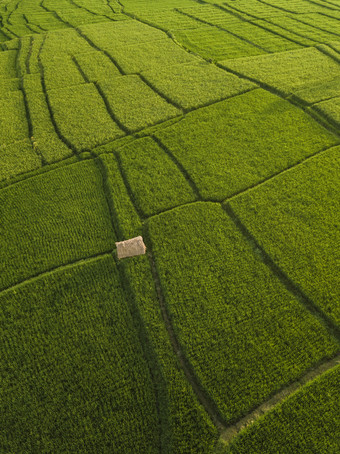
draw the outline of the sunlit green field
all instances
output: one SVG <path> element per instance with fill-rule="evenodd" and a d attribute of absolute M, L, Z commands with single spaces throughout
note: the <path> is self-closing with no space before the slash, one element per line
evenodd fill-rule
<path fill-rule="evenodd" d="M 340 178 L 340 0 L 0 0 L 0 454 L 90 453 L 144 454 L 336 454 L 340 452 Z M 147 248 L 146 255 L 118 260 L 115 243 L 142 235 Z"/>

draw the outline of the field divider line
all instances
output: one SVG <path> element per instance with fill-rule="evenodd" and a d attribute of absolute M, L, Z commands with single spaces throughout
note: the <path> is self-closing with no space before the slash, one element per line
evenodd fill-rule
<path fill-rule="evenodd" d="M 105 18 L 109 20 L 110 21 L 114 21 L 114 19 L 109 17 L 104 14 L 104 15 L 94 12 L 83 6 L 79 5 L 73 0 L 68 0 L 69 3 L 77 8 L 85 11 L 92 15 L 99 17 Z"/>
<path fill-rule="evenodd" d="M 67 27 L 74 28 L 70 23 L 61 18 L 57 12 L 53 10 L 48 9 L 44 4 L 44 0 L 41 0 L 39 4 L 39 6 L 47 12 L 52 13 L 55 18 L 60 22 L 67 26 Z"/>
<path fill-rule="evenodd" d="M 26 26 L 35 33 L 37 33 L 36 31 L 32 30 L 33 29 L 29 26 L 31 25 L 38 28 L 44 33 L 46 33 L 48 30 L 35 23 L 29 21 L 26 15 L 24 14 L 23 13 L 23 17 L 26 23 Z"/>
<path fill-rule="evenodd" d="M 251 233 L 243 222 L 237 215 L 229 203 L 221 203 L 222 207 L 228 215 L 242 235 L 251 246 L 253 250 L 256 250 L 258 255 L 262 261 L 279 280 L 288 291 L 295 296 L 300 303 L 310 314 L 321 322 L 336 341 L 340 343 L 340 329 L 329 316 L 324 313 L 314 302 L 311 298 L 305 294 L 303 290 L 294 282 L 291 279 L 272 258 L 262 245 L 258 241 L 255 236 Z"/>
<path fill-rule="evenodd" d="M 194 182 L 185 168 L 181 163 L 175 156 L 165 145 L 158 137 L 153 134 L 149 135 L 153 140 L 168 156 L 176 166 L 190 186 L 194 193 L 197 199 L 200 200 L 202 199 L 198 188 L 195 182 Z"/>
<path fill-rule="evenodd" d="M 339 10 L 338 6 L 337 8 L 329 6 L 323 3 L 319 3 L 312 0 L 304 0 L 311 4 L 316 5 L 319 7 L 328 9 L 334 11 L 339 11 Z M 321 11 L 320 13 L 322 14 Z"/>
<path fill-rule="evenodd" d="M 167 404 L 164 391 L 165 386 L 158 362 L 156 353 L 153 348 L 149 339 L 147 331 L 136 300 L 134 291 L 132 289 L 128 278 L 124 269 L 124 264 L 119 263 L 114 250 L 113 256 L 118 272 L 120 281 L 125 294 L 127 298 L 127 304 L 140 341 L 141 348 L 143 352 L 144 358 L 148 368 L 153 387 L 156 402 L 156 406 L 159 425 L 159 429 L 157 432 L 159 435 L 159 452 L 160 454 L 164 451 L 163 444 L 164 434 L 168 425 L 168 421 L 165 412 L 160 410 Z M 117 240 L 123 237 L 123 233 L 118 222 L 108 182 L 108 175 L 106 167 L 100 157 L 97 157 L 95 161 L 102 179 L 102 186 L 104 196 L 110 216 L 111 225 Z"/>
<path fill-rule="evenodd" d="M 300 166 L 319 155 L 325 153 L 325 154 L 329 151 L 340 146 L 340 140 L 339 143 L 330 147 L 325 148 L 318 151 L 311 155 L 288 167 L 273 174 L 257 183 L 254 184 L 231 195 L 224 199 L 221 203 L 227 203 L 246 193 L 253 191 L 278 177 L 291 171 Z"/>
<path fill-rule="evenodd" d="M 70 27 L 74 29 L 92 48 L 104 54 L 111 62 L 119 72 L 122 75 L 127 75 L 119 64 L 106 50 L 99 47 L 86 35 L 84 33 L 79 27 L 73 27 L 71 24 Z"/>
<path fill-rule="evenodd" d="M 252 14 L 245 13 L 234 7 L 228 4 L 228 7 L 220 5 L 214 4 L 213 6 L 216 8 L 226 12 L 236 17 L 242 21 L 250 24 L 267 32 L 291 42 L 300 46 L 305 47 L 305 45 L 299 41 L 295 39 L 289 37 L 283 34 L 273 30 L 263 25 L 257 24 L 250 20 L 245 17 L 244 14 L 251 16 L 257 20 L 264 20 Z M 272 51 L 267 51 L 271 53 L 277 53 Z M 210 3 L 203 2 L 207 5 Z"/>
<path fill-rule="evenodd" d="M 214 402 L 206 392 L 197 379 L 190 363 L 186 357 L 176 336 L 166 304 L 162 289 L 157 267 L 152 251 L 151 241 L 147 225 L 144 225 L 144 232 L 143 236 L 146 242 L 148 252 L 147 253 L 154 282 L 154 284 L 164 324 L 168 334 L 175 356 L 177 359 L 179 366 L 182 370 L 188 382 L 196 396 L 199 402 L 210 418 L 213 423 L 220 432 L 226 428 L 226 424 L 223 418 L 220 414 Z"/>
<path fill-rule="evenodd" d="M 270 20 L 270 16 L 269 18 L 264 17 L 260 17 L 250 13 L 247 13 L 235 7 L 228 4 L 228 7 L 220 5 L 216 5 L 216 7 L 220 7 L 224 10 L 228 11 L 241 19 L 254 25 L 266 31 L 269 31 L 273 34 L 291 41 L 292 42 L 300 45 L 306 48 L 306 45 L 298 41 L 288 37 L 285 35 L 270 29 L 262 25 L 255 23 L 254 21 L 242 16 L 245 15 L 249 16 L 258 21 L 260 20 L 285 31 L 295 35 L 301 38 L 307 39 L 316 43 L 321 43 L 321 42 L 301 33 L 295 31 L 281 25 L 276 24 Z M 241 14 L 233 13 L 235 11 Z"/>
<path fill-rule="evenodd" d="M 107 111 L 113 122 L 115 122 L 117 125 L 125 134 L 130 135 L 131 131 L 121 123 L 121 122 L 117 117 L 113 111 L 109 102 L 99 83 L 97 81 L 93 82 L 90 81 L 77 60 L 75 56 L 72 56 L 71 58 L 85 82 L 89 84 L 92 83 L 96 89 L 98 93 L 105 105 L 105 107 Z"/>
<path fill-rule="evenodd" d="M 331 34 L 335 36 L 339 39 L 340 33 L 333 32 L 329 30 L 327 30 L 315 25 L 313 25 L 300 19 L 294 16 L 292 19 L 297 22 L 301 23 L 315 29 L 316 30 L 321 31 L 325 33 Z"/>
<path fill-rule="evenodd" d="M 217 62 L 216 66 L 226 71 L 227 72 L 235 75 L 242 79 L 250 81 L 254 83 L 259 87 L 277 96 L 293 105 L 297 107 L 308 115 L 314 120 L 330 132 L 340 138 L 340 130 L 339 125 L 328 118 L 324 113 L 320 111 L 316 111 L 310 104 L 304 101 L 298 97 L 293 93 L 285 94 L 280 90 L 256 79 L 250 76 L 247 76 L 239 72 L 221 64 Z"/>
<path fill-rule="evenodd" d="M 75 267 L 83 264 L 90 263 L 99 259 L 108 257 L 113 255 L 114 249 L 114 244 L 110 250 L 88 256 L 83 257 L 65 264 L 62 264 L 51 268 L 45 271 L 38 273 L 27 278 L 6 288 L 0 289 L 0 296 L 13 290 L 15 290 L 37 280 L 41 278 L 59 271 L 61 271 Z"/>
<path fill-rule="evenodd" d="M 324 373 L 340 364 L 340 353 L 338 353 L 332 358 L 321 361 L 307 370 L 301 377 L 283 388 L 245 416 L 237 421 L 237 422 L 227 427 L 220 435 L 219 444 L 226 445 L 230 443 L 234 437 L 238 435 L 243 429 L 250 426 L 261 417 L 270 411 L 274 409 L 286 399 L 290 397 L 308 383 L 319 377 Z"/>
<path fill-rule="evenodd" d="M 278 10 L 282 11 L 286 13 L 294 14 L 298 14 L 296 12 L 286 9 L 285 8 L 274 5 L 269 2 L 268 2 L 261 0 L 257 0 L 257 2 L 264 4 Z"/>
<path fill-rule="evenodd" d="M 54 115 L 47 91 L 45 80 L 45 70 L 41 58 L 41 53 L 47 37 L 46 33 L 43 40 L 39 50 L 37 58 L 38 60 L 38 64 L 40 71 L 42 89 L 45 97 L 46 104 L 48 109 L 51 122 L 57 135 L 62 142 L 72 151 L 74 155 L 78 156 L 80 154 L 76 148 L 60 131 L 56 121 Z"/>
<path fill-rule="evenodd" d="M 25 62 L 26 68 L 26 72 L 27 74 L 31 74 L 30 67 L 30 61 L 33 48 L 34 37 L 32 35 L 30 38 L 29 50 L 27 54 Z"/>
<path fill-rule="evenodd" d="M 204 20 L 183 11 L 181 9 L 175 8 L 175 11 L 200 23 L 211 26 L 231 35 L 236 38 L 263 51 L 267 53 L 271 53 L 273 52 L 269 50 L 235 33 L 229 30 L 218 25 Z"/>
<path fill-rule="evenodd" d="M 49 163 L 44 167 L 39 169 L 40 173 L 35 170 L 18 174 L 10 180 L 6 180 L 0 181 L 0 191 L 4 189 L 8 188 L 21 183 L 30 179 L 32 179 L 44 174 L 60 170 L 61 168 L 65 168 L 72 165 L 78 164 L 81 161 L 77 160 L 76 162 L 66 163 L 67 161 L 73 158 L 71 157 L 67 157 L 55 162 Z M 65 162 L 64 165 L 59 165 L 55 168 L 54 165 Z M 91 157 L 92 158 L 81 158 L 81 160 L 90 159 L 95 159 Z"/>
<path fill-rule="evenodd" d="M 151 379 L 153 391 L 155 398 L 157 417 L 159 426 L 156 431 L 158 438 L 158 450 L 159 454 L 166 452 L 166 434 L 169 429 L 169 424 L 167 408 L 168 403 L 165 390 L 166 384 L 162 375 L 161 368 L 156 352 L 152 346 L 144 320 L 141 314 L 135 294 L 131 287 L 128 276 L 126 274 L 124 267 L 118 260 L 115 255 L 114 258 L 122 287 L 127 298 L 127 305 L 137 333 L 145 362 Z"/>
<path fill-rule="evenodd" d="M 127 176 L 125 172 L 123 164 L 120 155 L 120 153 L 116 151 L 114 154 L 115 156 L 119 171 L 126 189 L 127 193 L 132 204 L 137 214 L 141 220 L 145 220 L 146 216 L 144 212 L 140 207 L 136 200 L 130 184 Z"/>
<path fill-rule="evenodd" d="M 42 166 L 48 165 L 45 159 L 43 155 L 34 144 L 33 133 L 33 126 L 31 116 L 30 109 L 27 97 L 27 94 L 24 86 L 23 79 L 24 75 L 20 73 L 19 62 L 19 58 L 22 51 L 22 40 L 20 37 L 19 42 L 19 47 L 17 51 L 16 60 L 16 71 L 19 82 L 20 91 L 22 92 L 25 110 L 25 115 L 28 127 L 28 132 L 32 150 L 38 157 Z M 31 55 L 30 52 L 32 49 L 32 44 L 33 42 L 31 37 L 30 42 L 30 51 L 29 51 L 25 61 L 25 65 L 29 64 L 29 60 Z"/>
<path fill-rule="evenodd" d="M 179 110 L 184 114 L 184 110 L 181 105 L 176 102 L 172 100 L 166 95 L 164 94 L 150 82 L 149 81 L 145 76 L 140 73 L 135 74 L 140 78 L 142 82 L 146 85 L 157 95 L 163 99 L 169 104 L 173 106 Z"/>
<path fill-rule="evenodd" d="M 6 19 L 6 22 L 11 25 L 13 25 L 12 20 L 11 22 L 11 17 L 14 12 L 18 9 L 19 5 L 21 2 L 21 0 L 18 0 L 14 7 L 14 8 L 9 14 Z"/>
<path fill-rule="evenodd" d="M 323 44 L 317 45 L 315 46 L 317 50 L 326 56 L 330 58 L 338 64 L 340 65 L 340 56 L 334 55 L 325 48 L 326 46 L 330 48 L 330 49 L 334 51 L 334 49 L 333 49 L 325 43 L 321 43 Z"/>

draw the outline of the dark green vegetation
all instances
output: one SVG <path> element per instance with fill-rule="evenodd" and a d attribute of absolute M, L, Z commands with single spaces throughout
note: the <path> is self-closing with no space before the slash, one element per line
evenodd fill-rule
<path fill-rule="evenodd" d="M 340 405 L 338 397 L 340 376 L 340 367 L 338 366 L 332 370 L 327 372 L 287 400 L 257 422 L 250 429 L 245 431 L 230 447 L 227 451 L 228 454 L 257 454 L 260 445 L 262 454 L 298 452 L 302 454 L 308 454 L 312 452 L 326 452 L 330 454 L 336 454 L 339 450 L 340 410 Z"/>
<path fill-rule="evenodd" d="M 340 0 L 0 0 L 0 445 L 0 454 L 71 453 L 203 453 L 306 453 L 331 454 L 339 451 L 339 374 L 335 365 L 340 343 L 339 275 L 340 67 Z M 114 243 L 143 234 L 148 254 L 117 262 Z M 257 421 L 259 408 L 269 411 L 274 398 L 277 406 Z M 298 382 L 300 391 L 290 395 Z M 249 427 L 241 431 L 247 418 Z"/>

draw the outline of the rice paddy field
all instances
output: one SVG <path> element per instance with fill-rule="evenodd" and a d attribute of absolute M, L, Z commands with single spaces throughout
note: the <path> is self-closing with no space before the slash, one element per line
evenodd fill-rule
<path fill-rule="evenodd" d="M 127 454 L 339 454 L 340 445 L 340 0 L 0 0 L 0 454 L 108 453 Z M 142 235 L 148 252 L 144 255 L 118 260 L 115 243 Z"/>

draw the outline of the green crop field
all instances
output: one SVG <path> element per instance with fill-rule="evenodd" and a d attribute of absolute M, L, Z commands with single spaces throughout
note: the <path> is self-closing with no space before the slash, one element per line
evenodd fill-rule
<path fill-rule="evenodd" d="M 340 441 L 340 0 L 0 0 L 0 454 L 339 454 Z M 142 235 L 147 254 L 118 259 L 116 243 Z"/>

